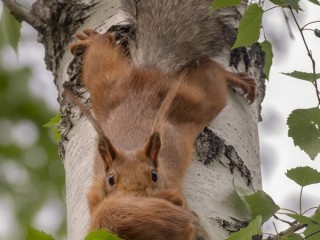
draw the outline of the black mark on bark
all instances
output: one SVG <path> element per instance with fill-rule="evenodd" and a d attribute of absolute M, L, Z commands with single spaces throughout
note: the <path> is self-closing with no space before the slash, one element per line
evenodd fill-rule
<path fill-rule="evenodd" d="M 228 221 L 224 219 L 220 218 L 216 218 L 216 220 L 220 226 L 229 232 L 229 234 L 239 231 L 240 229 L 248 226 L 249 222 L 250 221 L 242 221 L 238 219 L 231 217 L 230 216 L 231 221 Z M 262 235 L 256 235 L 252 237 L 252 240 L 262 240 Z"/>
<path fill-rule="evenodd" d="M 94 5 L 93 0 L 90 4 L 76 3 L 76 1 L 63 0 L 59 1 L 43 0 L 37 0 L 32 7 L 32 14 L 41 20 L 42 24 L 39 31 L 38 41 L 44 44 L 46 52 L 45 61 L 48 69 L 55 73 L 65 49 L 67 44 L 70 42 L 73 35 L 80 25 L 82 25 L 84 21 L 89 15 L 90 11 L 88 10 Z"/>
<path fill-rule="evenodd" d="M 213 133 L 213 131 L 206 127 L 197 139 L 195 145 L 198 157 L 200 161 L 206 165 L 214 161 L 219 159 L 223 154 L 229 161 L 228 163 L 224 163 L 219 160 L 220 163 L 226 166 L 227 165 L 232 173 L 233 173 L 235 169 L 240 173 L 242 177 L 246 179 L 247 185 L 249 185 L 252 183 L 252 179 L 251 172 L 240 157 L 234 147 L 225 143 L 222 139 Z"/>

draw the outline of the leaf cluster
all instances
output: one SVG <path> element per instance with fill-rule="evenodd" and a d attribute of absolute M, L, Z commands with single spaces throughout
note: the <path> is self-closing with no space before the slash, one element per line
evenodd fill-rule
<path fill-rule="evenodd" d="M 275 234 L 269 234 L 268 240 L 278 239 L 285 240 L 300 240 L 304 239 L 315 240 L 320 238 L 320 210 L 318 206 L 299 213 L 295 213 L 293 210 L 285 209 L 281 209 L 273 200 L 270 196 L 263 191 L 258 191 L 252 194 L 248 194 L 244 189 L 234 185 L 235 190 L 244 207 L 250 214 L 252 220 L 247 227 L 241 229 L 240 231 L 232 233 L 227 240 L 234 240 L 239 239 L 248 240 L 257 235 L 264 234 L 261 230 L 263 223 L 264 223 L 273 217 L 275 220 L 282 221 L 277 215 L 285 215 L 293 219 L 293 221 L 289 222 L 290 226 L 288 230 Z M 320 184 L 320 172 L 309 167 L 300 167 L 289 170 L 285 175 L 299 185 L 302 189 L 307 186 L 314 184 Z M 305 214 L 312 209 L 316 209 L 310 217 Z M 300 196 L 300 201 L 302 200 L 302 196 Z"/>

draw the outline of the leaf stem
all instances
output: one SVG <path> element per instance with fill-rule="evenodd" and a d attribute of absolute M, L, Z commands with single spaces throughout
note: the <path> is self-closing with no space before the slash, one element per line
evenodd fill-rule
<path fill-rule="evenodd" d="M 314 33 L 314 29 L 306 28 L 302 29 L 304 31 L 313 31 Z"/>
<path fill-rule="evenodd" d="M 282 210 L 290 212 L 295 214 L 299 214 L 298 213 L 290 209 L 283 208 L 279 209 Z M 285 213 L 277 213 L 280 214 L 287 214 Z"/>
<path fill-rule="evenodd" d="M 314 209 L 318 209 L 318 207 L 312 207 L 306 210 L 302 213 L 303 215 L 309 211 Z"/>
<path fill-rule="evenodd" d="M 296 221 L 292 222 L 285 220 L 280 218 L 274 214 L 273 216 L 275 219 L 287 224 L 290 226 L 292 226 L 297 223 Z"/>
<path fill-rule="evenodd" d="M 320 23 L 320 20 L 316 20 L 318 21 L 313 21 L 306 24 L 302 27 L 301 28 L 302 30 L 306 28 L 305 27 L 311 24 L 316 23 Z"/>
<path fill-rule="evenodd" d="M 307 53 L 312 63 L 313 73 L 314 74 L 316 74 L 316 70 L 315 61 L 313 58 L 311 50 L 310 50 L 306 41 L 303 33 L 303 29 L 300 27 L 298 22 L 295 16 L 291 7 L 289 6 L 290 11 L 293 18 L 299 31 L 304 43 L 305 47 L 307 51 Z M 320 92 L 318 88 L 317 81 L 316 79 L 315 81 L 311 83 L 313 84 L 315 88 L 316 94 L 318 101 L 318 106 L 320 106 Z"/>
<path fill-rule="evenodd" d="M 303 187 L 301 187 L 299 199 L 299 213 L 302 214 L 302 197 Z"/>
<path fill-rule="evenodd" d="M 278 8 L 280 6 L 275 6 L 265 10 L 263 11 L 266 12 L 273 9 Z"/>

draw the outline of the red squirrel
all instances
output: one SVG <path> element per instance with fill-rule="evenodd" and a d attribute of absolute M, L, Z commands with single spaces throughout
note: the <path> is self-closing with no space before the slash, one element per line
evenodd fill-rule
<path fill-rule="evenodd" d="M 193 146 L 194 141 L 206 125 L 210 123 L 226 105 L 228 93 L 228 86 L 236 86 L 242 88 L 250 102 L 254 101 L 256 94 L 256 85 L 254 80 L 245 73 L 232 73 L 225 70 L 217 63 L 209 59 L 201 59 L 178 73 L 165 73 L 154 67 L 141 68 L 135 67 L 125 55 L 121 46 L 117 44 L 113 33 L 98 34 L 95 30 L 88 29 L 77 35 L 78 41 L 71 45 L 71 52 L 76 55 L 84 50 L 81 78 L 91 97 L 94 117 L 87 112 L 97 132 L 97 152 L 94 165 L 94 180 L 88 196 L 90 215 L 90 229 L 107 229 L 128 240 L 159 239 L 207 239 L 204 233 L 199 233 L 201 228 L 196 215 L 188 208 L 182 190 L 183 181 L 192 160 Z"/>

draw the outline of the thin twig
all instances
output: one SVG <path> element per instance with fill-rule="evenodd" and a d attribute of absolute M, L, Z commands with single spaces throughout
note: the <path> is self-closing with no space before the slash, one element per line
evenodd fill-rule
<path fill-rule="evenodd" d="M 314 33 L 314 29 L 306 28 L 302 29 L 304 31 L 313 31 Z"/>
<path fill-rule="evenodd" d="M 291 7 L 289 7 L 291 14 L 297 26 L 304 43 L 305 47 L 307 51 L 307 53 L 312 63 L 313 73 L 314 74 L 316 74 L 316 70 L 315 61 L 313 58 L 312 53 L 307 44 L 304 36 L 302 28 L 300 27 L 298 22 L 295 16 Z M 318 106 L 320 106 L 320 94 L 317 83 L 317 80 L 311 83 L 313 84 L 315 88 L 316 94 L 318 101 Z"/>
<path fill-rule="evenodd" d="M 276 234 L 279 235 L 279 233 L 274 222 L 271 223 L 273 224 Z"/>
<path fill-rule="evenodd" d="M 286 13 L 283 8 L 281 9 L 285 19 L 285 22 L 287 26 L 289 33 L 290 38 L 294 39 L 294 37 L 289 21 L 289 19 Z"/>
<path fill-rule="evenodd" d="M 296 221 L 292 222 L 285 220 L 280 218 L 274 214 L 273 217 L 278 220 L 282 222 L 286 223 L 290 226 L 292 226 L 297 223 Z"/>
<path fill-rule="evenodd" d="M 308 209 L 307 209 L 302 213 L 303 215 L 309 211 L 314 209 L 318 209 L 320 207 L 312 207 Z"/>
<path fill-rule="evenodd" d="M 298 213 L 290 209 L 284 208 L 279 209 L 285 211 L 287 211 L 295 214 L 299 214 Z M 280 214 L 288 214 L 286 213 L 277 213 Z"/>
<path fill-rule="evenodd" d="M 307 26 L 314 23 L 320 23 L 320 20 L 316 20 L 318 21 L 313 21 L 306 24 L 302 27 L 300 28 L 303 29 Z"/>
<path fill-rule="evenodd" d="M 296 224 L 281 232 L 280 232 L 278 236 L 282 236 L 287 235 L 287 234 L 296 232 L 301 229 L 305 228 L 307 225 L 308 224 L 303 224 L 300 223 Z"/>
<path fill-rule="evenodd" d="M 272 236 L 277 236 L 275 234 L 264 232 L 262 232 L 262 234 Z"/>
<path fill-rule="evenodd" d="M 280 6 L 275 6 L 273 7 L 272 7 L 268 9 L 264 10 L 264 12 L 266 12 L 275 8 L 278 8 Z"/>
<path fill-rule="evenodd" d="M 41 21 L 29 12 L 27 11 L 19 4 L 14 0 L 2 0 L 5 5 L 11 12 L 13 16 L 15 16 L 18 21 L 24 21 L 26 22 L 33 27 L 38 30 L 42 24 Z"/>

